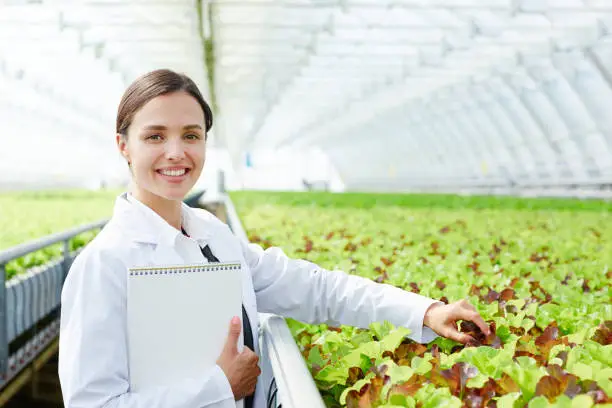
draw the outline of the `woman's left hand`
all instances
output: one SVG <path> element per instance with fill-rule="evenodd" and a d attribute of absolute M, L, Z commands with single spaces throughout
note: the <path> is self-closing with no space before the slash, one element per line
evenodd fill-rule
<path fill-rule="evenodd" d="M 460 301 L 449 304 L 432 304 L 424 315 L 424 325 L 430 328 L 439 335 L 459 342 L 465 344 L 475 341 L 470 335 L 460 332 L 457 327 L 457 321 L 461 320 L 470 321 L 477 325 L 486 336 L 490 335 L 490 331 L 488 326 L 472 304 L 465 299 Z"/>

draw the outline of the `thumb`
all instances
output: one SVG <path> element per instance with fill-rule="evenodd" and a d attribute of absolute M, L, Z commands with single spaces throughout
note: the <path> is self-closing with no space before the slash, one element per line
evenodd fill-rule
<path fill-rule="evenodd" d="M 239 318 L 235 316 L 231 319 L 229 332 L 226 341 L 225 345 L 224 352 L 228 352 L 234 354 L 238 354 L 237 346 L 238 340 L 242 329 L 241 322 Z"/>

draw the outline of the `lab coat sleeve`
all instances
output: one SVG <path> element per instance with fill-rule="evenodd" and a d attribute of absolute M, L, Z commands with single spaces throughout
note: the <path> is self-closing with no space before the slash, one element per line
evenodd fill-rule
<path fill-rule="evenodd" d="M 236 404 L 229 382 L 219 366 L 214 367 L 197 378 L 191 378 L 174 385 L 165 386 L 138 393 L 131 392 L 129 387 L 126 338 L 126 284 L 127 274 L 125 266 L 110 254 L 90 249 L 76 258 L 69 272 L 62 291 L 62 302 L 60 326 L 59 363 L 58 371 L 65 408 L 172 408 L 197 407 L 216 408 L 235 408 Z"/>
<path fill-rule="evenodd" d="M 342 324 L 366 329 L 373 322 L 389 321 L 396 326 L 402 326 L 411 330 L 409 337 L 416 342 L 427 343 L 438 337 L 430 328 L 423 325 L 424 314 L 432 304 L 441 302 L 386 284 L 379 284 L 371 280 L 339 271 L 326 270 L 311 262 L 287 257 L 280 248 L 274 247 L 265 250 L 257 244 L 242 242 L 243 253 L 251 272 L 259 311 L 292 318 L 306 323 L 317 324 L 323 323 L 335 326 Z"/>

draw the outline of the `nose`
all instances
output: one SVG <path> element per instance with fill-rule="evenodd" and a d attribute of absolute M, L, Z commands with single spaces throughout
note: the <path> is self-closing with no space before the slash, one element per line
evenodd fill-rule
<path fill-rule="evenodd" d="M 185 150 L 181 138 L 170 138 L 166 144 L 166 158 L 169 160 L 173 160 L 177 161 L 183 159 L 185 156 Z"/>

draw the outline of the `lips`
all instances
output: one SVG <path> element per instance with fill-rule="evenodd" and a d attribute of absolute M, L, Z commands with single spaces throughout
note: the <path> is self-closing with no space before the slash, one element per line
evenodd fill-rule
<path fill-rule="evenodd" d="M 163 175 L 166 176 L 175 177 L 179 177 L 184 175 L 189 172 L 190 169 L 184 168 L 171 168 L 167 169 L 161 169 L 157 170 L 158 173 Z"/>
<path fill-rule="evenodd" d="M 169 168 L 159 169 L 155 171 L 161 178 L 167 182 L 172 183 L 181 183 L 188 178 L 189 172 L 190 174 L 191 169 L 182 167 L 182 168 L 175 167 L 173 168 Z"/>

